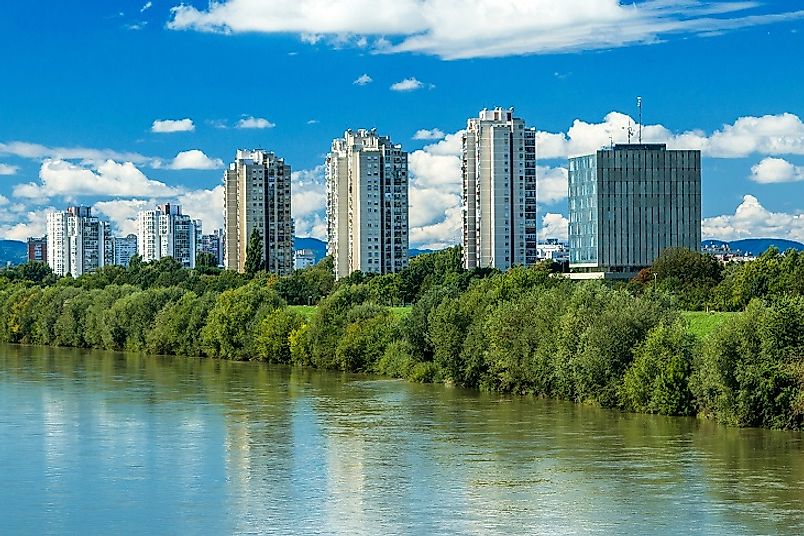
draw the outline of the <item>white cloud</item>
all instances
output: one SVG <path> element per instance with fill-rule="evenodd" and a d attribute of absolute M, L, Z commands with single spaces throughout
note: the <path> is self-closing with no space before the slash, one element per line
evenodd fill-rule
<path fill-rule="evenodd" d="M 177 170 L 209 170 L 222 168 L 224 164 L 222 160 L 217 158 L 213 159 L 209 157 L 202 151 L 197 149 L 179 152 L 173 160 L 167 164 L 157 161 L 153 162 L 152 166 L 157 169 L 162 168 Z"/>
<path fill-rule="evenodd" d="M 195 219 L 201 219 L 203 224 L 204 233 L 209 234 L 215 229 L 223 228 L 224 222 L 224 189 L 223 185 L 219 185 L 211 189 L 203 189 L 191 191 L 183 193 L 178 196 L 178 202 L 182 207 L 182 212 L 189 215 Z"/>
<path fill-rule="evenodd" d="M 561 240 L 565 240 L 568 239 L 568 228 L 569 220 L 561 214 L 555 213 L 547 213 L 543 216 L 541 225 L 539 228 L 539 238 L 543 240 L 549 238 L 557 238 Z"/>
<path fill-rule="evenodd" d="M 431 129 L 421 129 L 416 132 L 413 137 L 414 140 L 439 140 L 445 138 L 445 133 L 437 128 Z"/>
<path fill-rule="evenodd" d="M 724 240 L 732 240 L 744 238 L 783 238 L 800 241 L 804 241 L 804 214 L 775 213 L 767 210 L 754 195 L 745 195 L 742 202 L 736 209 L 734 215 L 723 215 L 704 219 L 702 223 L 702 234 L 705 239 L 714 238 Z"/>
<path fill-rule="evenodd" d="M 325 215 L 326 197 L 325 168 L 323 164 L 311 169 L 292 172 L 292 194 L 291 201 L 292 211 L 295 223 L 297 236 L 310 236 L 321 239 L 326 239 L 326 224 Z"/>
<path fill-rule="evenodd" d="M 16 166 L 0 163 L 0 175 L 15 175 L 19 169 L 17 166 Z"/>
<path fill-rule="evenodd" d="M 47 160 L 42 163 L 39 174 L 40 183 L 32 183 L 19 184 L 14 187 L 14 196 L 33 199 L 60 196 L 72 199 L 82 196 L 103 195 L 117 197 L 148 195 L 158 197 L 174 196 L 178 191 L 162 182 L 149 179 L 131 162 L 118 163 L 110 159 L 98 165 L 78 165 L 62 160 Z"/>
<path fill-rule="evenodd" d="M 276 125 L 264 118 L 256 118 L 250 116 L 239 120 L 236 125 L 236 128 L 241 129 L 259 129 L 274 128 Z"/>
<path fill-rule="evenodd" d="M 137 233 L 137 216 L 139 211 L 150 209 L 156 205 L 156 200 L 130 199 L 113 200 L 96 202 L 93 207 L 93 214 L 103 215 L 107 217 L 112 224 L 112 232 L 119 236 L 124 236 Z"/>
<path fill-rule="evenodd" d="M 120 161 L 128 161 L 138 164 L 147 162 L 153 159 L 135 152 L 122 152 L 109 149 L 99 149 L 80 147 L 65 148 L 61 147 L 49 147 L 44 145 L 19 141 L 14 141 L 6 143 L 0 143 L 0 154 L 6 154 L 24 158 L 37 160 L 46 158 L 55 159 L 98 161 L 103 161 L 109 159 Z"/>
<path fill-rule="evenodd" d="M 804 181 L 804 167 L 800 166 L 796 166 L 782 158 L 766 157 L 751 168 L 751 180 L 760 183 L 780 183 L 800 181 Z"/>
<path fill-rule="evenodd" d="M 12 212 L 7 212 L 4 206 L 4 220 L 0 223 L 0 237 L 5 239 L 25 241 L 28 237 L 37 236 L 44 236 L 46 233 L 46 213 L 55 210 L 52 206 L 39 210 L 29 210 L 25 207 L 21 205 L 15 205 Z"/>
<path fill-rule="evenodd" d="M 697 130 L 674 133 L 662 124 L 643 125 L 642 132 L 644 143 L 665 143 L 672 149 L 700 149 L 704 156 L 719 158 L 740 158 L 759 153 L 772 155 L 787 154 L 804 155 L 804 125 L 798 116 L 790 113 L 757 117 L 748 116 L 738 118 L 734 123 L 725 125 L 710 134 Z M 631 141 L 636 143 L 638 132 L 638 125 L 631 116 L 614 111 L 606 115 L 601 123 L 590 123 L 576 118 L 566 133 L 537 132 L 537 152 L 540 159 L 564 158 L 593 152 L 612 143 L 627 143 L 629 126 L 632 132 Z"/>
<path fill-rule="evenodd" d="M 390 86 L 390 90 L 401 92 L 414 91 L 424 87 L 423 83 L 415 78 L 416 77 L 411 77 L 395 83 Z"/>
<path fill-rule="evenodd" d="M 636 4 L 613 0 L 439 0 L 274 0 L 223 0 L 210 3 L 206 10 L 184 4 L 174 7 L 168 27 L 172 29 L 228 33 L 253 32 L 280 33 L 300 33 L 309 42 L 319 42 L 325 35 L 336 47 L 347 39 L 355 46 L 367 46 L 367 36 L 377 37 L 372 51 L 387 53 L 413 52 L 434 55 L 447 59 L 559 53 L 658 43 L 672 36 L 705 35 L 753 26 L 800 19 L 804 12 L 789 9 L 763 13 L 756 2 L 688 0 L 677 2 L 650 0 Z"/>
<path fill-rule="evenodd" d="M 553 168 L 545 166 L 537 166 L 537 199 L 538 203 L 551 204 L 567 198 L 568 194 L 568 170 L 563 167 L 559 167 Z"/>
<path fill-rule="evenodd" d="M 140 13 L 142 13 L 146 11 L 152 7 L 152 1 L 149 1 L 145 3 L 140 10 Z"/>
<path fill-rule="evenodd" d="M 444 139 L 409 154 L 409 165 L 410 177 L 409 198 L 410 238 L 411 246 L 428 249 L 440 249 L 460 242 L 462 233 L 462 217 L 461 198 L 462 186 L 461 151 L 463 130 L 446 135 Z"/>
<path fill-rule="evenodd" d="M 309 125 L 314 125 L 319 123 L 320 122 L 316 119 L 311 119 L 306 122 Z"/>
<path fill-rule="evenodd" d="M 364 73 L 355 80 L 354 79 L 353 84 L 357 85 L 362 86 L 369 84 L 373 82 L 373 80 L 369 75 Z"/>
<path fill-rule="evenodd" d="M 187 132 L 195 131 L 195 126 L 192 120 L 188 118 L 178 120 L 173 120 L 169 119 L 165 120 L 155 120 L 152 125 L 151 131 L 155 133 L 164 133 Z"/>

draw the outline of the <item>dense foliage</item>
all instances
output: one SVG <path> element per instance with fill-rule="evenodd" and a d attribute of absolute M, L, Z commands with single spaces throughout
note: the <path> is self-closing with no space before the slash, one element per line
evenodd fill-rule
<path fill-rule="evenodd" d="M 0 272 L 0 337 L 3 341 L 263 361 L 357 372 L 371 372 L 418 381 L 433 381 L 493 391 L 558 398 L 631 411 L 676 415 L 702 415 L 735 425 L 801 429 L 804 412 L 804 254 L 771 250 L 753 263 L 722 267 L 707 255 L 670 250 L 628 285 L 609 285 L 597 282 L 574 283 L 554 274 L 551 266 L 516 267 L 504 273 L 491 270 L 464 271 L 459 247 L 413 258 L 409 267 L 397 274 L 374 276 L 357 273 L 335 282 L 330 259 L 281 279 L 261 271 L 247 275 L 218 270 L 206 258 L 196 270 L 186 270 L 170 258 L 147 264 L 134 257 L 129 268 L 109 267 L 76 279 L 54 277 L 44 265 L 34 263 Z M 708 309 L 745 311 L 729 317 L 708 335 L 693 335 L 680 310 Z"/>

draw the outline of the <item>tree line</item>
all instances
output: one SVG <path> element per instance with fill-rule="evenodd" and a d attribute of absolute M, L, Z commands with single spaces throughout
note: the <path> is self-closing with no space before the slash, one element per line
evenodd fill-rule
<path fill-rule="evenodd" d="M 0 271 L 0 339 L 7 342 L 92 348 L 270 362 L 355 372 L 367 372 L 425 382 L 441 382 L 484 390 L 558 398 L 630 411 L 675 415 L 700 415 L 734 425 L 802 429 L 804 409 L 804 254 L 770 250 L 753 262 L 723 267 L 709 255 L 669 249 L 648 269 L 628 283 L 569 282 L 549 263 L 507 270 L 463 270 L 460 247 L 412 258 L 406 270 L 382 276 L 357 273 L 335 282 L 330 259 L 280 279 L 256 268 L 251 274 L 238 274 L 203 263 L 187 271 L 171 258 L 145 264 L 135 257 L 127 269 L 113 266 L 76 278 L 56 278 L 45 264 L 32 263 Z M 738 311 L 711 334 L 700 338 L 689 331 L 682 310 Z"/>

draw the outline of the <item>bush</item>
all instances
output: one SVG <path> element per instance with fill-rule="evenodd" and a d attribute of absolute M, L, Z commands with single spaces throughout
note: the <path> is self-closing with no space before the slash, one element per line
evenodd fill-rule
<path fill-rule="evenodd" d="M 656 413 L 667 415 L 690 415 L 694 413 L 693 399 L 689 384 L 696 344 L 696 338 L 688 332 L 685 325 L 679 321 L 669 324 L 663 322 L 650 330 L 645 341 L 636 347 L 634 362 L 625 374 L 621 394 L 623 407 L 637 412 Z"/>

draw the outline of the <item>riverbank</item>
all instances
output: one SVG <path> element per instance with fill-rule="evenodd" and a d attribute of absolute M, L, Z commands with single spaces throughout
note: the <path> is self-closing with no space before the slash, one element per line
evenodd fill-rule
<path fill-rule="evenodd" d="M 804 262 L 804 256 L 769 254 L 750 267 L 737 267 L 740 282 L 725 278 L 718 284 L 711 259 L 689 252 L 658 259 L 655 277 L 639 277 L 626 285 L 608 286 L 600 282 L 576 283 L 552 276 L 549 264 L 515 268 L 503 273 L 490 270 L 463 271 L 459 248 L 414 258 L 401 273 L 373 276 L 357 273 L 335 282 L 327 262 L 282 278 L 261 274 L 187 271 L 170 258 L 151 264 L 134 263 L 126 270 L 114 267 L 78 278 L 51 279 L 36 265 L 8 273 L 18 279 L 0 278 L 0 341 L 69 347 L 135 351 L 158 355 L 184 355 L 287 364 L 330 370 L 372 373 L 420 382 L 447 383 L 484 391 L 532 395 L 633 412 L 701 416 L 736 426 L 801 429 L 804 421 L 804 298 L 787 285 L 787 273 L 777 269 L 780 263 Z M 758 273 L 764 274 L 752 284 L 763 298 L 750 301 L 745 311 L 731 314 L 683 312 L 684 303 L 703 304 L 707 292 L 722 287 L 734 292 Z M 390 307 L 396 303 L 413 303 L 412 307 Z"/>

